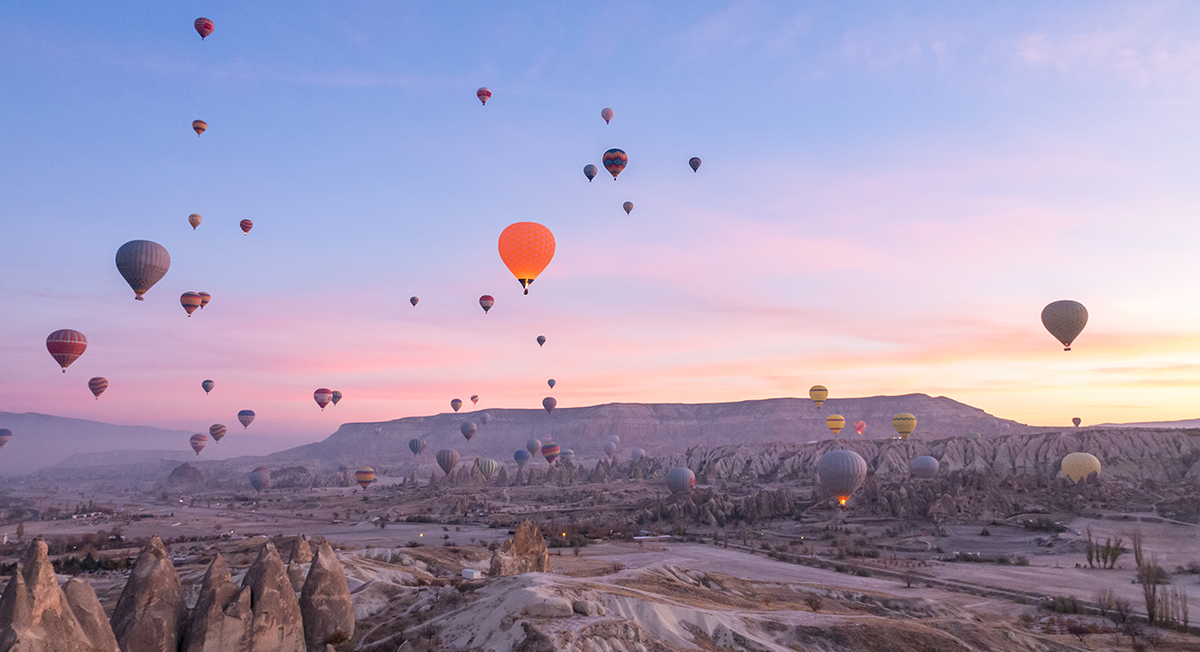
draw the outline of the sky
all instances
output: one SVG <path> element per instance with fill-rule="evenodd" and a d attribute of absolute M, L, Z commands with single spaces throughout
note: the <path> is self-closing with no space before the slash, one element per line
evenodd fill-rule
<path fill-rule="evenodd" d="M 844 7 L 817 2 L 468 3 L 464 2 L 130 2 L 106 6 L 13 0 L 0 10 L 0 397 L 0 409 L 197 431 L 253 408 L 255 432 L 293 442 L 319 440 L 342 424 L 445 412 L 451 399 L 480 395 L 478 407 L 535 408 L 550 394 L 562 408 L 612 402 L 717 402 L 801 395 L 820 382 L 836 397 L 914 393 L 948 396 L 1006 418 L 1042 425 L 1182 419 L 1200 417 L 1200 320 L 1197 206 L 1200 202 L 1200 5 L 1185 2 L 1001 3 L 863 2 Z M 543 223 L 557 238 L 555 258 L 525 296 L 496 253 L 499 232 L 518 220 Z M 116 248 L 134 238 L 160 242 L 172 255 L 169 273 L 138 303 L 113 264 Z M 1083 302 L 1091 319 L 1069 354 L 1040 326 L 1041 307 L 1060 298 Z M 63 374 L 44 348 L 47 334 L 62 327 L 85 332 L 89 350 Z M 589 184 L 581 169 L 615 146 L 629 153 L 629 165 L 615 182 L 603 171 Z M 184 291 L 208 291 L 213 302 L 189 318 L 177 300 Z M 341 390 L 346 399 L 322 412 L 311 397 L 318 386 Z M 203 42 L 191 25 L 199 15 L 213 19 L 217 30 Z M 86 389 L 90 376 L 108 377 L 110 387 L 98 401 Z M 476 303 L 483 293 L 497 299 L 488 315 Z M 485 107 L 474 96 L 481 85 L 495 93 Z M 195 118 L 209 123 L 200 138 L 190 128 Z"/>

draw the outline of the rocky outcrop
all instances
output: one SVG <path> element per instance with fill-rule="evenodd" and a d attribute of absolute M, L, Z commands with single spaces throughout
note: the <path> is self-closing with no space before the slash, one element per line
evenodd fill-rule
<path fill-rule="evenodd" d="M 92 646 L 77 619 L 67 596 L 59 586 L 52 566 L 49 561 L 45 542 L 38 538 L 30 546 L 0 599 L 0 652 L 90 652 L 94 649 L 107 652 L 114 649 L 103 647 L 103 637 L 99 637 L 99 646 Z M 90 606 L 81 601 L 80 607 L 85 609 Z"/>
<path fill-rule="evenodd" d="M 111 621 L 113 632 L 122 652 L 158 652 L 177 649 L 186 623 L 186 608 L 184 594 L 178 575 L 160 538 L 155 535 L 139 556 L 114 610 Z"/>
<path fill-rule="evenodd" d="M 300 597 L 300 611 L 303 619 L 304 635 L 309 652 L 322 652 L 326 641 L 339 632 L 349 637 L 353 637 L 355 625 L 354 607 L 344 570 L 328 542 L 322 542 L 313 560 Z"/>
<path fill-rule="evenodd" d="M 274 545 L 268 542 L 263 545 L 257 558 L 248 570 L 243 582 L 243 589 L 250 589 L 252 606 L 251 645 L 248 652 L 305 652 L 304 631 L 298 600 L 292 588 L 283 563 Z"/>
<path fill-rule="evenodd" d="M 210 564 L 202 581 L 201 589 L 184 637 L 182 652 L 243 652 L 249 649 L 249 634 L 252 616 L 250 590 L 238 587 L 232 580 L 229 568 L 219 552 Z"/>
<path fill-rule="evenodd" d="M 197 469 L 188 463 L 184 463 L 173 469 L 169 475 L 166 483 L 167 487 L 172 489 L 193 490 L 201 490 L 205 485 L 205 479 L 202 473 Z"/>
<path fill-rule="evenodd" d="M 515 575 L 532 572 L 540 572 L 547 573 L 551 571 L 548 549 L 540 529 L 529 519 L 519 525 L 513 537 L 507 540 L 493 553 L 489 573 L 490 578 Z"/>
<path fill-rule="evenodd" d="M 301 534 L 294 538 L 289 558 L 289 563 L 303 564 L 310 563 L 313 558 L 313 553 L 309 541 L 305 535 Z"/>
<path fill-rule="evenodd" d="M 86 580 L 76 577 L 69 580 L 63 588 L 66 599 L 81 628 L 84 638 L 90 646 L 89 652 L 119 652 L 119 647 L 107 616 L 94 590 Z"/>

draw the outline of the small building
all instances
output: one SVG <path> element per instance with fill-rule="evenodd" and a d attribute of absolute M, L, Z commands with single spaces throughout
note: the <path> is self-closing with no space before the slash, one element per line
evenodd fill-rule
<path fill-rule="evenodd" d="M 482 571 L 473 569 L 464 569 L 462 572 L 462 578 L 469 580 L 475 580 L 482 579 L 483 575 Z"/>

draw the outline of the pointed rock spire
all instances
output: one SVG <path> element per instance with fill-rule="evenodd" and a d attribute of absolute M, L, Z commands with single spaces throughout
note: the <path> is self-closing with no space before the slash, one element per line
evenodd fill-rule
<path fill-rule="evenodd" d="M 154 536 L 139 556 L 116 606 L 111 621 L 113 631 L 122 652 L 158 652 L 177 649 L 186 623 L 186 608 L 183 590 L 177 573 L 164 545 L 158 536 Z"/>
<path fill-rule="evenodd" d="M 305 652 L 303 626 L 299 605 L 283 563 L 274 545 L 268 542 L 263 545 L 256 560 L 250 567 L 243 581 L 243 589 L 250 589 L 253 618 L 251 630 L 251 647 L 249 652 Z"/>
<path fill-rule="evenodd" d="M 324 642 L 337 632 L 341 632 L 349 637 L 353 637 L 355 625 L 354 608 L 344 570 L 329 543 L 323 541 L 318 548 L 302 590 L 300 601 L 300 609 L 303 619 L 305 639 L 309 652 L 319 652 L 324 649 Z"/>
<path fill-rule="evenodd" d="M 219 552 L 209 566 L 203 579 L 196 605 L 192 611 L 184 639 L 182 652 L 243 652 L 249 649 L 250 611 L 250 591 L 239 588 L 232 580 L 228 566 Z"/>

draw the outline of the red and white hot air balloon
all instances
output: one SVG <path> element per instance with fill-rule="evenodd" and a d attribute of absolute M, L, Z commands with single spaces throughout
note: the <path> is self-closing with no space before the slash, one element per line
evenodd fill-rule
<path fill-rule="evenodd" d="M 484 106 L 492 96 L 492 92 L 486 87 L 480 87 L 477 91 L 477 97 Z"/>
<path fill-rule="evenodd" d="M 211 19 L 204 17 L 199 17 L 194 22 L 194 26 L 196 30 L 202 38 L 202 41 L 213 32 L 215 28 L 215 24 Z"/>
<path fill-rule="evenodd" d="M 88 344 L 87 339 L 81 332 L 70 329 L 63 329 L 51 333 L 46 340 L 46 345 L 49 352 L 65 373 L 67 367 L 85 352 Z"/>
<path fill-rule="evenodd" d="M 332 390 L 325 388 L 319 388 L 314 391 L 314 399 L 322 411 L 326 406 L 330 404 L 333 398 L 333 394 Z"/>

